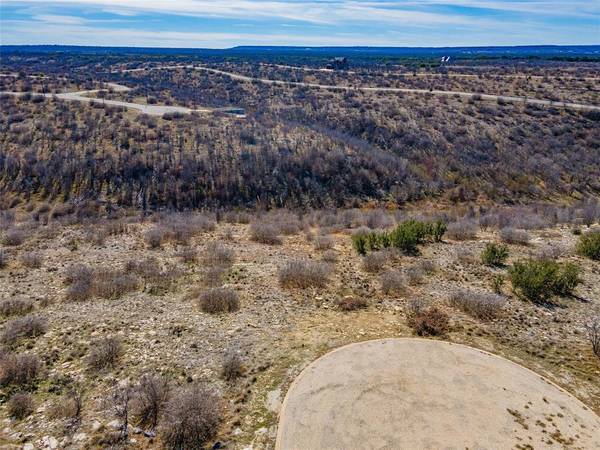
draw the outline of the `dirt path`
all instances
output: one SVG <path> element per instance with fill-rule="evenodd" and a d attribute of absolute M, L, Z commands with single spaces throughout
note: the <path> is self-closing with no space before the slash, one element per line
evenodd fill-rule
<path fill-rule="evenodd" d="M 236 80 L 254 82 L 260 82 L 266 84 L 300 86 L 323 89 L 336 90 L 374 92 L 405 93 L 431 94 L 433 95 L 452 96 L 456 95 L 467 98 L 479 98 L 483 100 L 500 101 L 531 104 L 547 106 L 564 107 L 575 109 L 588 110 L 596 110 L 600 111 L 600 106 L 556 101 L 501 95 L 474 93 L 459 91 L 430 90 L 426 89 L 406 88 L 380 87 L 348 86 L 336 85 L 324 85 L 312 83 L 296 82 L 291 82 L 251 77 L 201 66 L 186 66 L 186 68 L 191 68 L 197 70 L 202 70 L 218 74 L 224 75 Z"/>
<path fill-rule="evenodd" d="M 497 101 L 501 101 L 513 103 L 522 103 L 549 106 L 562 107 L 581 110 L 596 110 L 600 111 L 600 106 L 532 98 L 458 91 L 431 90 L 427 89 L 382 87 L 349 86 L 341 85 L 327 85 L 311 83 L 286 81 L 252 77 L 203 66 L 185 65 L 173 65 L 148 68 L 125 69 L 113 73 L 119 73 L 140 72 L 146 70 L 159 70 L 188 69 L 204 71 L 213 73 L 223 75 L 235 80 L 249 82 L 257 82 L 270 85 L 297 86 L 331 90 L 401 93 L 407 93 L 428 94 L 442 96 L 458 96 L 466 98 L 478 98 L 482 100 Z"/>
<path fill-rule="evenodd" d="M 306 368 L 292 384 L 285 399 L 279 421 L 276 449 L 280 450 L 313 448 L 326 449 L 463 449 L 554 448 L 585 449 L 600 448 L 600 418 L 571 395 L 534 372 L 500 357 L 466 346 L 440 341 L 420 339 L 384 339 L 345 346 L 325 355 Z"/>
<path fill-rule="evenodd" d="M 150 105 L 91 97 L 88 95 L 95 94 L 101 90 L 97 90 L 79 91 L 77 92 L 33 94 L 30 92 L 13 92 L 1 91 L 0 95 L 22 96 L 26 94 L 39 95 L 49 98 L 57 98 L 63 100 L 102 104 L 136 110 L 142 113 L 154 116 L 162 116 L 167 113 L 174 113 L 189 114 L 193 112 L 206 113 L 212 112 L 212 109 L 193 109 L 185 107 L 175 106 Z M 130 89 L 113 83 L 108 83 L 116 91 L 125 91 Z"/>

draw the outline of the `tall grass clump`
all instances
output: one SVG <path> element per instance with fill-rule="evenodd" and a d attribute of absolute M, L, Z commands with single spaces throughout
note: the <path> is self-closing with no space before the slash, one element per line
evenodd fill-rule
<path fill-rule="evenodd" d="M 494 267 L 495 266 L 502 266 L 506 261 L 509 255 L 508 247 L 505 245 L 498 245 L 494 243 L 488 243 L 485 248 L 481 255 L 481 257 L 483 264 Z"/>
<path fill-rule="evenodd" d="M 581 255 L 589 258 L 595 260 L 600 260 L 600 231 L 592 231 L 584 234 L 580 236 L 579 241 L 577 245 L 577 252 Z"/>

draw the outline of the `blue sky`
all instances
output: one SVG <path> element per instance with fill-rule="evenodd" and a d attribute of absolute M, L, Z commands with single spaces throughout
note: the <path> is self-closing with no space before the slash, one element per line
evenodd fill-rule
<path fill-rule="evenodd" d="M 570 44 L 600 44 L 600 0 L 428 0 L 416 1 L 368 0 L 163 0 L 34 0 L 24 1 L 0 0 L 0 44 L 61 44 L 84 45 L 224 48 L 239 45 L 302 45 L 449 46 Z"/>

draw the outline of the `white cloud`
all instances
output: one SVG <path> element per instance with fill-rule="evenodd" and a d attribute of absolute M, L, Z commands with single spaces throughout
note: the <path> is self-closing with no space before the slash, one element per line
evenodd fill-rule
<path fill-rule="evenodd" d="M 37 21 L 54 24 L 67 25 L 79 25 L 85 22 L 82 18 L 74 16 L 43 14 L 41 14 L 32 16 L 32 19 Z"/>

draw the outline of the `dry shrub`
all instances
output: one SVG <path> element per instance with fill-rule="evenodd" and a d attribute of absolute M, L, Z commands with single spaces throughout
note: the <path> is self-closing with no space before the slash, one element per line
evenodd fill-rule
<path fill-rule="evenodd" d="M 160 436 L 166 449 L 201 449 L 207 441 L 215 436 L 222 418 L 221 407 L 221 398 L 216 390 L 205 385 L 195 384 L 179 390 L 167 403 L 162 425 L 160 429 Z"/>
<path fill-rule="evenodd" d="M 109 221 L 104 225 L 104 231 L 106 235 L 111 236 L 115 236 L 124 234 L 128 233 L 129 229 L 129 225 L 126 221 L 122 219 L 117 220 Z"/>
<path fill-rule="evenodd" d="M 195 263 L 197 260 L 198 253 L 196 249 L 192 247 L 188 246 L 185 247 L 184 247 L 177 253 L 177 257 L 178 257 L 185 263 Z"/>
<path fill-rule="evenodd" d="M 425 278 L 426 272 L 425 270 L 420 264 L 416 264 L 407 268 L 405 271 L 405 276 L 407 281 L 410 286 L 415 286 L 423 282 L 424 276 Z"/>
<path fill-rule="evenodd" d="M 0 248 L 0 269 L 1 269 L 5 268 L 8 264 L 9 262 L 9 258 L 7 252 L 3 250 L 5 249 Z"/>
<path fill-rule="evenodd" d="M 19 260 L 22 265 L 27 268 L 34 269 L 40 268 L 42 265 L 42 258 L 40 254 L 35 252 L 27 252 L 22 254 Z"/>
<path fill-rule="evenodd" d="M 338 255 L 336 251 L 332 250 L 327 250 L 322 254 L 322 259 L 324 262 L 332 264 L 337 262 L 338 258 Z"/>
<path fill-rule="evenodd" d="M 449 328 L 449 318 L 446 313 L 436 307 L 429 307 L 429 308 L 420 312 L 411 320 L 409 324 L 418 336 L 435 336 L 444 334 Z"/>
<path fill-rule="evenodd" d="M 91 284 L 93 276 L 93 270 L 89 266 L 83 265 L 72 265 L 68 267 L 64 274 L 64 280 L 65 284 L 70 285 L 78 283 L 87 283 Z"/>
<path fill-rule="evenodd" d="M 220 266 L 216 266 L 214 267 L 208 267 L 204 274 L 204 280 L 207 286 L 215 287 L 221 285 L 226 269 Z"/>
<path fill-rule="evenodd" d="M 32 395 L 28 393 L 24 392 L 15 392 L 10 398 L 8 404 L 8 411 L 9 415 L 17 420 L 21 420 L 30 415 L 34 410 L 34 403 Z"/>
<path fill-rule="evenodd" d="M 299 233 L 303 229 L 303 225 L 302 221 L 298 217 L 298 216 L 288 211 L 282 210 L 278 210 L 268 214 L 264 221 L 270 223 L 278 229 L 280 234 L 287 235 L 291 235 Z"/>
<path fill-rule="evenodd" d="M 26 234 L 22 229 L 12 228 L 7 230 L 4 234 L 2 238 L 2 244 L 9 246 L 18 246 L 25 242 L 26 238 Z"/>
<path fill-rule="evenodd" d="M 471 240 L 476 238 L 477 234 L 477 230 L 478 226 L 474 221 L 468 220 L 461 220 L 449 224 L 447 228 L 446 235 L 451 239 L 460 241 L 463 240 Z"/>
<path fill-rule="evenodd" d="M 223 287 L 216 287 L 203 292 L 198 300 L 198 304 L 202 311 L 212 314 L 216 314 L 226 312 L 234 312 L 239 310 L 240 304 L 237 292 L 229 288 Z"/>
<path fill-rule="evenodd" d="M 480 260 L 473 251 L 468 249 L 463 248 L 459 248 L 454 251 L 456 261 L 464 265 L 470 265 L 474 264 L 479 263 Z"/>
<path fill-rule="evenodd" d="M 223 220 L 227 223 L 234 224 L 246 224 L 250 223 L 252 217 L 249 213 L 241 211 L 229 211 L 224 214 Z"/>
<path fill-rule="evenodd" d="M 429 301 L 426 300 L 419 297 L 410 298 L 406 304 L 406 313 L 409 323 L 409 324 L 429 306 Z"/>
<path fill-rule="evenodd" d="M 103 269 L 94 272 L 93 287 L 93 292 L 95 296 L 107 299 L 116 299 L 129 292 L 136 291 L 139 287 L 139 279 L 132 274 L 124 273 L 118 270 Z"/>
<path fill-rule="evenodd" d="M 240 352 L 237 348 L 232 348 L 225 354 L 222 365 L 221 372 L 224 379 L 228 381 L 232 381 L 238 378 L 243 375 L 245 368 L 245 364 Z"/>
<path fill-rule="evenodd" d="M 200 214 L 193 215 L 187 214 L 175 214 L 166 218 L 162 225 L 166 233 L 165 232 L 167 238 L 179 244 L 186 245 L 188 244 L 191 238 L 201 233 L 211 231 L 215 229 L 216 225 L 215 221 L 206 215 Z"/>
<path fill-rule="evenodd" d="M 362 260 L 364 271 L 371 273 L 375 273 L 381 271 L 390 258 L 389 251 L 375 251 L 364 256 Z"/>
<path fill-rule="evenodd" d="M 70 285 L 66 292 L 66 296 L 67 300 L 72 301 L 83 301 L 88 299 L 93 296 L 92 282 L 90 281 L 84 280 L 77 282 Z"/>
<path fill-rule="evenodd" d="M 144 233 L 144 240 L 149 249 L 156 249 L 161 247 L 165 236 L 165 232 L 162 227 L 153 227 Z"/>
<path fill-rule="evenodd" d="M 519 230 L 512 228 L 504 228 L 500 230 L 500 237 L 501 241 L 508 244 L 521 245 L 528 245 L 530 240 L 529 234 L 524 230 Z"/>
<path fill-rule="evenodd" d="M 407 280 L 402 272 L 397 270 L 392 270 L 383 273 L 380 277 L 380 282 L 381 290 L 386 294 L 394 293 L 399 294 L 404 293 L 406 289 Z"/>
<path fill-rule="evenodd" d="M 258 223 L 253 223 L 250 227 L 250 239 L 256 242 L 269 245 L 281 245 L 283 241 L 279 236 L 280 232 L 279 228 L 273 224 L 256 222 Z"/>
<path fill-rule="evenodd" d="M 339 309 L 343 311 L 349 311 L 361 309 L 365 308 L 369 305 L 365 299 L 351 296 L 347 296 L 336 300 L 336 304 Z"/>
<path fill-rule="evenodd" d="M 72 389 L 53 403 L 48 412 L 49 419 L 68 419 L 74 423 L 79 421 L 83 405 L 83 400 L 81 391 Z"/>
<path fill-rule="evenodd" d="M 32 300 L 24 298 L 10 298 L 12 299 L 7 299 L 0 302 L 0 314 L 6 317 L 16 315 L 23 315 L 28 313 L 32 311 L 34 307 L 34 303 Z"/>
<path fill-rule="evenodd" d="M 316 250 L 325 250 L 332 249 L 334 246 L 335 242 L 332 236 L 326 235 L 317 235 L 314 239 L 314 245 Z"/>
<path fill-rule="evenodd" d="M 107 368 L 111 368 L 115 366 L 123 351 L 121 340 L 115 337 L 106 337 L 108 338 L 103 338 L 96 341 L 91 344 L 90 352 L 88 358 L 89 367 L 95 370 L 101 370 Z"/>
<path fill-rule="evenodd" d="M 203 258 L 206 265 L 210 266 L 214 266 L 229 267 L 234 263 L 235 259 L 235 252 L 231 249 L 219 242 L 211 242 L 206 246 L 204 258 Z"/>
<path fill-rule="evenodd" d="M 43 365 L 37 356 L 32 354 L 9 354 L 3 354 L 0 360 L 0 385 L 4 386 L 11 385 L 17 385 L 19 386 L 32 384 L 41 376 Z"/>
<path fill-rule="evenodd" d="M 600 359 L 600 315 L 591 319 L 585 326 L 588 338 L 593 350 L 594 354 Z"/>
<path fill-rule="evenodd" d="M 148 374 L 144 374 L 135 388 L 134 391 L 132 406 L 132 415 L 141 426 L 154 430 L 156 427 L 170 393 L 170 386 L 167 379 L 159 375 Z"/>
<path fill-rule="evenodd" d="M 45 333 L 48 327 L 46 319 L 33 315 L 28 315 L 23 317 L 19 317 L 6 322 L 3 332 L 0 339 L 4 344 L 13 345 L 22 339 L 37 337 Z"/>
<path fill-rule="evenodd" d="M 466 313 L 479 319 L 486 320 L 492 319 L 498 316 L 506 302 L 506 298 L 500 295 L 488 293 L 477 292 L 465 289 L 458 289 L 451 293 L 449 300 L 451 304 Z"/>
<path fill-rule="evenodd" d="M 328 283 L 331 270 L 330 266 L 324 263 L 300 260 L 293 260 L 287 262 L 283 267 L 279 269 L 279 278 L 280 284 L 284 287 L 307 288 L 312 286 L 317 287 L 323 287 Z"/>

